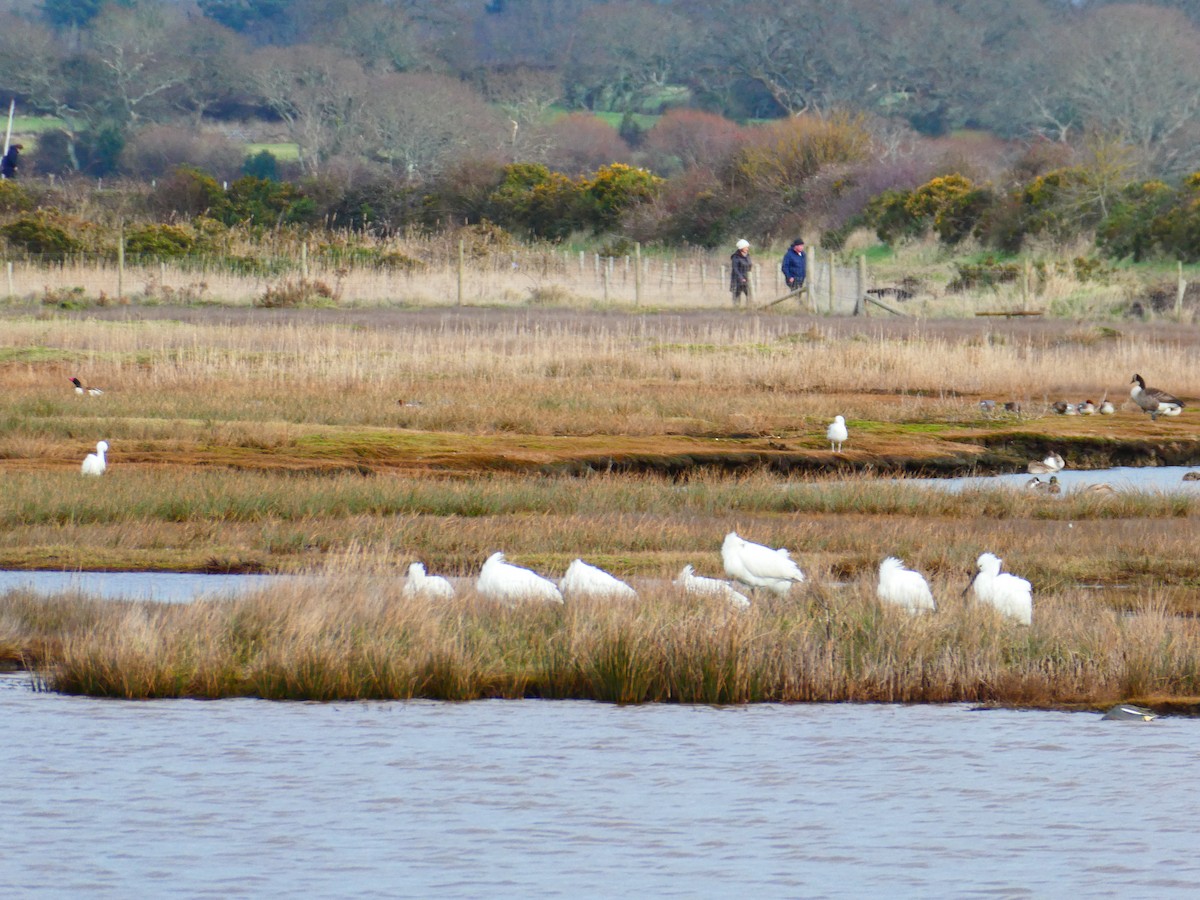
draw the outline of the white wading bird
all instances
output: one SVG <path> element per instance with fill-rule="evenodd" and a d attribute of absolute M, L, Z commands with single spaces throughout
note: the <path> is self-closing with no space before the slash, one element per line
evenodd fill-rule
<path fill-rule="evenodd" d="M 692 564 L 688 564 L 681 571 L 673 583 L 687 594 L 697 596 L 713 597 L 725 600 L 735 607 L 741 609 L 746 609 L 751 605 L 749 598 L 739 592 L 727 582 L 718 579 L 695 575 Z"/>
<path fill-rule="evenodd" d="M 100 440 L 96 446 L 96 452 L 88 454 L 84 459 L 81 466 L 81 471 L 83 475 L 89 475 L 100 476 L 105 472 L 106 468 L 105 454 L 109 447 L 106 441 Z"/>
<path fill-rule="evenodd" d="M 75 393 L 81 395 L 85 394 L 93 396 L 98 396 L 104 393 L 102 389 L 94 387 L 85 387 L 78 377 L 73 377 L 69 380 L 74 384 Z"/>
<path fill-rule="evenodd" d="M 734 580 L 752 588 L 764 588 L 780 596 L 786 596 L 792 585 L 805 582 L 805 575 L 786 549 L 775 549 L 745 540 L 733 531 L 726 535 L 721 549 L 725 573 Z"/>
<path fill-rule="evenodd" d="M 586 563 L 580 559 L 575 559 L 570 565 L 557 586 L 566 598 L 586 596 L 620 600 L 629 599 L 637 599 L 637 593 L 633 588 L 604 570 Z"/>
<path fill-rule="evenodd" d="M 414 562 L 408 567 L 407 578 L 402 593 L 403 598 L 421 598 L 433 600 L 446 600 L 451 599 L 456 595 L 453 586 L 445 577 L 434 575 L 427 575 L 425 567 L 421 562 Z"/>
<path fill-rule="evenodd" d="M 1029 625 L 1032 620 L 1032 590 L 1030 582 L 1009 573 L 1001 573 L 1001 559 L 988 551 L 978 556 L 976 573 L 964 594 L 972 588 L 978 601 L 992 606 L 1002 614 L 1016 620 L 1022 624 Z"/>
<path fill-rule="evenodd" d="M 562 603 L 564 598 L 554 582 L 530 570 L 507 562 L 502 552 L 496 552 L 489 557 L 482 567 L 476 583 L 476 589 L 482 595 L 491 599 L 504 601 L 519 600 L 539 600 Z"/>
<path fill-rule="evenodd" d="M 1065 462 L 1058 452 L 1052 452 L 1042 460 L 1029 462 L 1027 465 L 1027 471 L 1031 474 L 1052 474 L 1060 471 L 1065 468 Z"/>
<path fill-rule="evenodd" d="M 1182 412 L 1184 404 L 1174 396 L 1162 390 L 1146 386 L 1144 380 L 1140 374 L 1135 374 L 1131 382 L 1135 386 L 1130 389 L 1131 399 L 1144 411 L 1150 414 L 1152 420 L 1156 420 L 1158 415 L 1177 416 Z"/>
<path fill-rule="evenodd" d="M 835 452 L 841 452 L 843 443 L 848 439 L 848 432 L 843 415 L 837 415 L 832 423 L 828 426 L 826 435 L 831 444 L 831 450 Z"/>
<path fill-rule="evenodd" d="M 920 573 L 906 568 L 900 558 L 888 557 L 880 564 L 877 596 L 882 601 L 903 607 L 914 613 L 929 611 L 936 611 L 936 604 L 927 581 Z"/>

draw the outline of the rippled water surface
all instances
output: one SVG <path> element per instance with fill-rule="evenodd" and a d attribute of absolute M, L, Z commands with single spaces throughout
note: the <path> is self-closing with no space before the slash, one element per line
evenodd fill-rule
<path fill-rule="evenodd" d="M 0 847 L 0 883 L 15 897 L 309 896 L 468 897 L 820 897 L 1194 896 L 1200 873 L 1195 851 L 1193 786 L 1200 777 L 1200 723 L 1181 719 L 1140 723 L 1106 722 L 1092 714 L 968 710 L 964 707 L 819 705 L 730 708 L 652 706 L 627 708 L 577 702 L 286 704 L 252 700 L 117 702 L 32 693 L 27 676 L 0 676 L 0 805 L 7 823 Z"/>

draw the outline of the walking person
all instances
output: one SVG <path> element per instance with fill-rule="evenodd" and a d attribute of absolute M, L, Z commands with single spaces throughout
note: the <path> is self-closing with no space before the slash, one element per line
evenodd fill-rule
<path fill-rule="evenodd" d="M 748 307 L 750 299 L 749 288 L 749 278 L 752 267 L 752 262 L 749 256 L 749 242 L 742 239 L 737 241 L 735 250 L 730 259 L 731 276 L 730 289 L 733 306 L 738 307 L 740 297 L 744 296 Z"/>
<path fill-rule="evenodd" d="M 797 292 L 803 288 L 806 278 L 806 259 L 804 241 L 800 238 L 796 238 L 782 259 L 781 269 L 787 285 L 789 292 Z"/>
<path fill-rule="evenodd" d="M 10 145 L 7 151 L 0 159 L 0 177 L 7 179 L 14 179 L 19 165 L 19 151 L 24 148 L 22 144 L 17 143 Z"/>

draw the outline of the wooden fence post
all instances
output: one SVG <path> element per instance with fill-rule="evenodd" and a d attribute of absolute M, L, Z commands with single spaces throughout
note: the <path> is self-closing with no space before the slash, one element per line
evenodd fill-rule
<path fill-rule="evenodd" d="M 116 295 L 119 302 L 123 296 L 123 287 L 125 263 L 125 249 L 124 222 L 121 218 L 118 223 L 118 241 L 117 254 L 118 260 L 117 283 L 117 291 Z"/>
<path fill-rule="evenodd" d="M 857 278 L 855 298 L 854 315 L 857 316 L 862 315 L 865 311 L 865 302 L 864 302 L 867 279 L 867 271 L 865 254 L 860 254 L 857 259 Z"/>
<path fill-rule="evenodd" d="M 641 303 L 642 287 L 642 263 L 641 246 L 640 242 L 634 242 L 635 268 L 635 306 L 640 307 Z"/>
<path fill-rule="evenodd" d="M 464 269 L 465 261 L 465 255 L 464 240 L 460 239 L 458 243 L 457 274 L 457 293 L 456 306 L 462 306 L 463 302 Z"/>
<path fill-rule="evenodd" d="M 1177 263 L 1177 290 L 1175 308 L 1175 316 L 1176 320 L 1181 322 L 1183 319 L 1183 303 L 1186 290 L 1188 284 L 1183 275 L 1183 264 L 1180 259 Z"/>

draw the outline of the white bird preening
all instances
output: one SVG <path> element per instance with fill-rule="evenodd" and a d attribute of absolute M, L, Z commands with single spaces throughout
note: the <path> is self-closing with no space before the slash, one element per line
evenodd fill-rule
<path fill-rule="evenodd" d="M 82 475 L 97 476 L 102 475 L 106 469 L 106 465 L 105 454 L 109 448 L 108 442 L 101 440 L 96 444 L 96 452 L 88 454 L 84 459 L 81 466 Z"/>
<path fill-rule="evenodd" d="M 574 559 L 557 585 L 565 598 L 588 597 L 618 600 L 637 599 L 637 592 L 627 584 L 609 573 L 580 559 Z"/>
<path fill-rule="evenodd" d="M 920 573 L 906 568 L 900 558 L 888 557 L 880 564 L 877 596 L 881 601 L 903 607 L 912 613 L 931 612 L 936 610 L 936 605 L 930 588 L 926 580 Z"/>
<path fill-rule="evenodd" d="M 841 452 L 843 443 L 848 439 L 848 432 L 843 415 L 837 415 L 832 423 L 828 426 L 826 435 L 831 445 L 831 451 L 836 452 Z"/>
<path fill-rule="evenodd" d="M 98 396 L 104 393 L 102 389 L 94 387 L 85 387 L 78 377 L 73 377 L 69 380 L 74 384 L 75 393 L 81 395 L 85 394 L 93 396 Z"/>
<path fill-rule="evenodd" d="M 792 585 L 805 582 L 805 575 L 796 562 L 792 560 L 787 549 L 775 549 L 743 539 L 734 531 L 726 535 L 721 550 L 725 573 L 734 580 L 752 588 L 764 588 L 780 596 L 786 596 Z"/>
<path fill-rule="evenodd" d="M 476 590 L 485 597 L 502 601 L 535 600 L 563 603 L 562 593 L 554 582 L 528 569 L 506 562 L 503 552 L 496 552 L 489 557 L 482 567 L 476 582 Z"/>
<path fill-rule="evenodd" d="M 689 563 L 681 571 L 673 583 L 687 594 L 695 596 L 711 597 L 727 601 L 736 608 L 743 609 L 749 608 L 751 604 L 749 598 L 738 591 L 728 582 L 713 578 L 695 575 L 693 566 Z"/>
<path fill-rule="evenodd" d="M 1027 464 L 1027 471 L 1031 474 L 1051 474 L 1059 472 L 1066 467 L 1065 460 L 1056 452 L 1052 452 L 1042 460 L 1038 461 L 1032 461 Z"/>
<path fill-rule="evenodd" d="M 1151 420 L 1156 420 L 1159 415 L 1174 416 L 1180 415 L 1184 406 L 1183 402 L 1169 393 L 1156 388 L 1146 387 L 1144 379 L 1136 373 L 1130 383 L 1134 385 L 1129 392 L 1132 400 L 1144 411 L 1150 414 Z"/>
<path fill-rule="evenodd" d="M 408 567 L 407 578 L 402 593 L 403 598 L 419 598 L 433 600 L 449 600 L 455 596 L 455 590 L 449 580 L 444 577 L 435 575 L 427 575 L 425 567 L 421 562 L 414 562 Z"/>
<path fill-rule="evenodd" d="M 976 573 L 964 594 L 972 588 L 978 601 L 992 606 L 1002 614 L 1030 626 L 1032 619 L 1032 588 L 1030 582 L 1012 574 L 1001 572 L 1002 560 L 988 551 L 978 556 Z"/>

